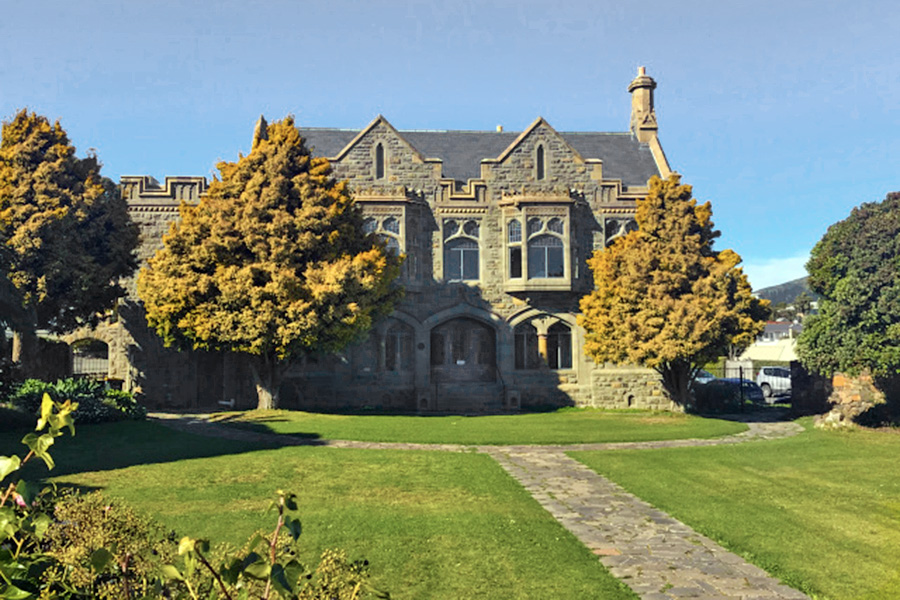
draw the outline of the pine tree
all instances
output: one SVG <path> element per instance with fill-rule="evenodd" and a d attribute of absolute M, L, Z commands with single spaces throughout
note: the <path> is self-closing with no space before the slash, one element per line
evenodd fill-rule
<path fill-rule="evenodd" d="M 129 218 L 126 205 L 113 182 L 100 175 L 100 163 L 93 153 L 80 160 L 59 122 L 52 124 L 45 117 L 22 110 L 10 121 L 3 123 L 0 145 L 0 241 L 4 245 L 0 254 L 0 269 L 14 286 L 27 318 L 18 318 L 23 330 L 18 333 L 32 340 L 35 328 L 45 328 L 55 332 L 65 332 L 82 325 L 95 323 L 104 311 L 113 307 L 124 291 L 118 281 L 134 272 L 136 263 L 133 253 L 138 241 L 138 230 Z"/>
<path fill-rule="evenodd" d="M 768 303 L 754 298 L 746 277 L 738 266 L 741 258 L 731 250 L 715 251 L 712 244 L 719 234 L 713 227 L 710 203 L 698 205 L 689 186 L 680 184 L 678 175 L 664 180 L 651 178 L 648 196 L 638 202 L 636 217 L 638 229 L 617 240 L 607 248 L 597 251 L 589 262 L 594 275 L 595 291 L 581 299 L 580 323 L 587 330 L 585 352 L 598 363 L 637 364 L 655 369 L 661 374 L 663 386 L 672 400 L 683 406 L 689 404 L 692 379 L 704 365 L 727 353 L 730 347 L 747 347 L 764 326 Z"/>
<path fill-rule="evenodd" d="M 220 175 L 197 205 L 181 204 L 180 219 L 164 238 L 164 246 L 139 274 L 138 291 L 146 309 L 148 321 L 167 345 L 234 352 L 247 355 L 257 390 L 259 408 L 277 408 L 280 379 L 293 360 L 305 354 L 337 351 L 371 327 L 374 319 L 391 311 L 401 292 L 393 283 L 399 272 L 399 259 L 387 254 L 376 238 L 363 232 L 361 214 L 343 182 L 336 182 L 327 159 L 312 156 L 290 117 L 267 126 L 261 118 L 249 156 L 218 164 Z"/>

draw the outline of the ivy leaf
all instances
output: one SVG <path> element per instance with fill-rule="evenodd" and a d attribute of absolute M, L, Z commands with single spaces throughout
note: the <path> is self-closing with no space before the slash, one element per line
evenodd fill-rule
<path fill-rule="evenodd" d="M 250 577 L 259 580 L 266 580 L 269 576 L 272 570 L 270 565 L 260 560 L 245 567 L 244 572 Z"/>
<path fill-rule="evenodd" d="M 271 573 L 271 579 L 276 588 L 283 593 L 281 595 L 292 595 L 294 592 L 293 586 L 289 581 L 286 575 L 285 569 L 281 565 L 276 563 L 276 564 L 272 566 Z"/>
<path fill-rule="evenodd" d="M 169 564 L 161 566 L 161 571 L 164 577 L 171 580 L 184 581 L 184 578 L 180 571 L 173 565 Z"/>
<path fill-rule="evenodd" d="M 47 514 L 41 513 L 34 519 L 32 523 L 35 535 L 38 539 L 42 539 L 44 535 L 52 523 L 52 519 Z"/>
<path fill-rule="evenodd" d="M 299 538 L 302 532 L 302 528 L 301 523 L 299 519 L 285 518 L 285 526 L 288 530 L 290 534 L 295 541 Z"/>
<path fill-rule="evenodd" d="M 39 436 L 35 433 L 29 433 L 22 439 L 22 443 L 28 446 L 30 450 L 34 452 L 34 455 L 43 460 L 49 469 L 53 469 L 55 464 L 48 451 L 54 442 L 54 435 L 46 433 Z"/>
<path fill-rule="evenodd" d="M 47 424 L 53 412 L 54 403 L 49 394 L 45 392 L 43 395 L 40 410 L 40 417 L 37 423 L 36 430 L 42 430 Z"/>
<path fill-rule="evenodd" d="M 9 474 L 19 469 L 21 462 L 20 458 L 17 456 L 6 457 L 8 456 L 0 456 L 0 482 Z"/>
<path fill-rule="evenodd" d="M 13 585 L 9 585 L 3 592 L 1 598 L 4 600 L 30 600 L 36 598 L 32 593 L 23 590 Z"/>

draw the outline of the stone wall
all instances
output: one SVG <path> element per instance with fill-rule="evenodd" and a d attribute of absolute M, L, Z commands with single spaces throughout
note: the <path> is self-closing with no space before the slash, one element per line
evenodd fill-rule
<path fill-rule="evenodd" d="M 598 367 L 591 375 L 591 394 L 590 406 L 602 408 L 638 408 L 656 410 L 681 410 L 668 397 L 663 388 L 658 374 L 650 369 L 618 367 Z"/>

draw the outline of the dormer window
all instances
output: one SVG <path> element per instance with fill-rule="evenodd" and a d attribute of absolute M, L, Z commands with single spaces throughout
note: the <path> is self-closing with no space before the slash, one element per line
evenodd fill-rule
<path fill-rule="evenodd" d="M 536 174 L 536 180 L 541 181 L 545 179 L 546 172 L 545 157 L 545 151 L 543 145 L 538 145 L 536 152 L 535 158 Z"/>
<path fill-rule="evenodd" d="M 375 179 L 385 179 L 385 151 L 382 143 L 377 143 L 375 150 Z"/>

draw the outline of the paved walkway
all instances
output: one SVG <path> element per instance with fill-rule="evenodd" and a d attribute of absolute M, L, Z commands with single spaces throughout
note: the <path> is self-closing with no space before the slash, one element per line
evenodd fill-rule
<path fill-rule="evenodd" d="M 738 599 L 743 600 L 801 600 L 808 596 L 778 582 L 768 574 L 645 502 L 566 455 L 565 451 L 630 449 L 720 445 L 787 437 L 802 431 L 802 426 L 788 422 L 750 422 L 748 430 L 740 434 L 709 440 L 676 440 L 672 441 L 554 446 L 470 446 L 450 444 L 386 443 L 307 439 L 235 429 L 209 422 L 206 415 L 180 415 L 155 413 L 149 416 L 177 429 L 243 441 L 276 442 L 283 445 L 312 445 L 333 447 L 456 451 L 479 451 L 489 454 L 511 475 L 555 518 L 598 556 L 602 563 L 644 600 L 671 600 L 689 598 L 704 600 Z"/>

